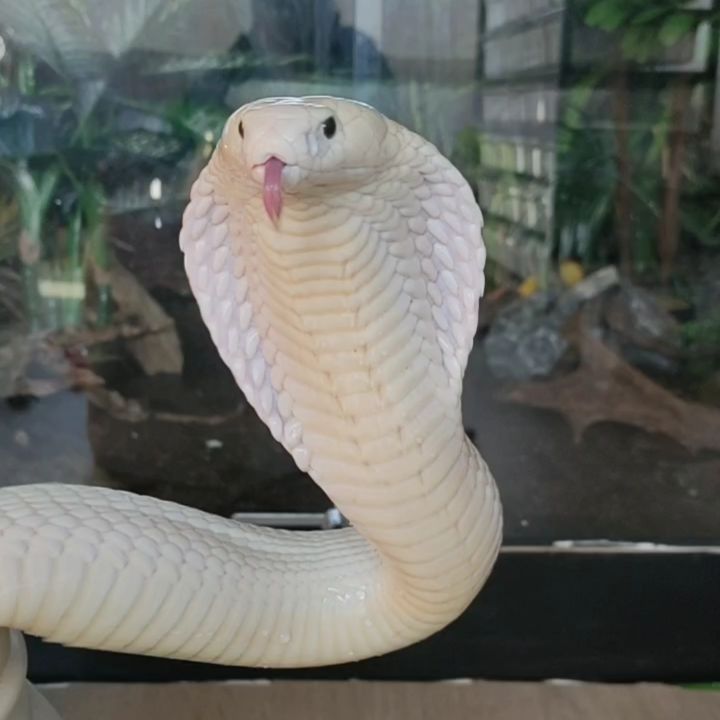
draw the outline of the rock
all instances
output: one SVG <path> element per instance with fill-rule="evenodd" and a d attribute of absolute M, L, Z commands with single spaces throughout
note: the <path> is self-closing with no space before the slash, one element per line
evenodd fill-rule
<path fill-rule="evenodd" d="M 634 367 L 644 371 L 653 376 L 673 376 L 680 372 L 680 362 L 675 358 L 659 352 L 648 350 L 642 348 L 631 344 L 614 342 L 612 338 L 607 337 L 608 346 L 615 350 L 628 362 Z"/>
<path fill-rule="evenodd" d="M 548 291 L 538 292 L 530 297 L 518 299 L 499 311 L 484 344 L 488 366 L 495 376 L 502 379 L 521 381 L 550 376 L 571 347 L 563 334 L 568 321 L 585 305 L 619 283 L 619 275 L 615 267 L 609 266 L 593 273 L 562 292 Z"/>
<path fill-rule="evenodd" d="M 614 266 L 608 266 L 593 273 L 577 283 L 560 295 L 557 304 L 557 310 L 563 322 L 575 315 L 581 308 L 590 306 L 595 299 L 600 297 L 609 290 L 619 284 L 620 278 L 618 271 Z"/>
<path fill-rule="evenodd" d="M 22 326 L 3 328 L 0 332 L 0 398 L 5 398 L 13 396 L 19 393 L 29 364 L 31 360 L 33 351 L 33 344 L 27 334 L 27 330 Z"/>
<path fill-rule="evenodd" d="M 569 347 L 561 332 L 568 317 L 564 311 L 558 309 L 555 296 L 549 292 L 542 292 L 531 297 L 518 299 L 499 312 L 484 342 L 484 349 L 489 368 L 497 378 L 512 380 L 524 380 L 547 376 L 552 372 Z"/>
<path fill-rule="evenodd" d="M 649 291 L 632 285 L 624 281 L 621 288 L 608 299 L 605 309 L 605 320 L 611 331 L 619 335 L 623 342 L 633 348 L 673 358 L 679 355 L 682 348 L 681 327 L 677 320 L 666 310 L 658 299 Z"/>
<path fill-rule="evenodd" d="M 595 298 L 619 284 L 620 278 L 618 271 L 614 266 L 608 266 L 593 273 L 573 286 L 569 294 L 575 299 L 582 302 Z"/>

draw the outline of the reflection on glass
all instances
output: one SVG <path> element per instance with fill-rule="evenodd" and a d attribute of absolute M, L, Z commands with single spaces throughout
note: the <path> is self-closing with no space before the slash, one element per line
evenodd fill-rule
<path fill-rule="evenodd" d="M 2 482 L 94 482 L 155 494 L 228 514 L 243 510 L 325 510 L 328 501 L 294 466 L 249 410 L 207 337 L 185 279 L 176 238 L 190 183 L 209 156 L 230 110 L 260 96 L 330 93 L 364 100 L 431 139 L 466 174 L 485 213 L 489 284 L 463 402 L 467 424 L 497 475 L 505 499 L 508 541 L 543 541 L 571 537 L 713 542 L 718 539 L 712 504 L 720 492 L 720 100 L 716 40 L 720 12 L 713 1 L 648 3 L 644 0 L 462 0 L 458 2 L 359 0 L 159 0 L 139 3 L 108 0 L 0 0 L 0 417 Z"/>

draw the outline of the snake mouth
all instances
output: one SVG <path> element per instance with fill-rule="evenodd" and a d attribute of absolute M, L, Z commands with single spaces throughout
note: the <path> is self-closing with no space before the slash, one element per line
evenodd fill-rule
<path fill-rule="evenodd" d="M 265 162 L 253 165 L 253 170 L 258 170 L 262 178 L 263 194 L 263 200 L 264 206 L 270 220 L 276 224 L 281 214 L 283 203 L 282 179 L 283 170 L 288 164 L 276 156 L 271 156 Z"/>

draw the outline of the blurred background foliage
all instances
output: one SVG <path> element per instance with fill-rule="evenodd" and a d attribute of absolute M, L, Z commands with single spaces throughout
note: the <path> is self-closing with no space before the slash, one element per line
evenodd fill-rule
<path fill-rule="evenodd" d="M 111 309 L 108 216 L 156 207 L 164 192 L 166 202 L 185 198 L 187 179 L 181 169 L 203 154 L 216 139 L 226 113 L 219 96 L 194 87 L 191 76 L 178 93 L 153 92 L 160 84 L 153 79 L 174 72 L 163 61 L 169 49 L 185 44 L 198 5 L 186 1 L 132 0 L 123 3 L 76 0 L 1 0 L 0 11 L 6 46 L 0 91 L 0 160 L 6 171 L 3 215 L 11 229 L 2 235 L 5 256 L 18 252 L 23 280 L 26 317 L 32 329 L 80 326 L 86 319 L 99 326 L 108 323 Z M 248 52 L 225 58 L 204 58 L 213 67 L 222 66 L 231 75 L 244 72 L 251 61 Z M 215 11 L 232 15 L 236 3 L 227 2 Z M 148 192 L 147 176 L 156 178 L 154 194 Z"/>
<path fill-rule="evenodd" d="M 670 287 L 686 301 L 699 258 L 715 256 L 720 245 L 717 72 L 718 7 L 712 1 L 656 0 L 543 0 L 538 11 L 519 1 L 478 3 L 479 38 L 474 71 L 454 74 L 426 63 L 390 62 L 371 38 L 345 22 L 331 2 L 245 2 L 218 0 L 210 16 L 198 0 L 0 0 L 0 29 L 3 45 L 0 73 L 0 243 L 4 311 L 38 330 L 109 324 L 115 304 L 112 293 L 113 239 L 113 219 L 148 216 L 158 230 L 166 217 L 176 218 L 199 166 L 207 159 L 231 108 L 257 95 L 329 91 L 369 100 L 428 137 L 453 158 L 471 182 L 488 217 L 487 236 L 495 282 L 517 281 L 526 292 L 615 263 L 625 277 Z M 534 118 L 507 109 L 529 89 L 536 105 Z M 449 10 L 442 3 L 428 11 L 442 41 L 441 25 Z M 541 39 L 529 32 L 539 10 L 550 20 Z"/>
<path fill-rule="evenodd" d="M 185 278 L 176 237 L 191 183 L 211 153 L 231 110 L 250 100 L 271 95 L 335 94 L 365 101 L 430 139 L 461 168 L 483 208 L 488 253 L 487 288 L 463 403 L 469 430 L 477 429 L 504 491 L 510 532 L 525 537 L 546 520 L 545 535 L 654 536 L 667 528 L 668 503 L 625 502 L 629 487 L 688 511 L 677 518 L 675 533 L 684 534 L 689 522 L 716 540 L 717 521 L 703 512 L 715 498 L 720 448 L 720 186 L 719 0 L 213 0 L 0 0 L 0 398 L 0 421 L 18 429 L 9 439 L 0 434 L 0 454 L 16 481 L 51 479 L 108 482 L 223 512 L 239 508 L 325 509 L 323 496 L 293 466 L 246 407 L 206 333 Z M 517 427 L 527 453 L 506 444 Z M 618 424 L 642 432 L 630 446 Z M 29 415 L 1 410 L 26 406 L 41 398 Z M 568 423 L 554 423 L 537 409 L 559 413 Z M 634 517 L 648 508 L 647 524 L 640 528 Z M 593 482 L 575 483 L 581 467 Z M 595 441 L 582 441 L 592 423 Z"/>

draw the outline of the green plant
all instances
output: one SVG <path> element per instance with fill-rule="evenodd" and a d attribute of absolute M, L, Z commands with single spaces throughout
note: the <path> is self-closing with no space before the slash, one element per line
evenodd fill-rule
<path fill-rule="evenodd" d="M 0 0 L 0 12 L 12 62 L 4 63 L 3 86 L 12 90 L 0 122 L 0 158 L 14 179 L 13 192 L 19 202 L 18 250 L 26 291 L 26 315 L 33 329 L 81 323 L 85 280 L 95 284 L 96 320 L 101 324 L 108 322 L 111 308 L 109 282 L 112 257 L 107 226 L 108 214 L 157 206 L 157 201 L 148 197 L 147 182 L 138 190 L 136 178 L 177 175 L 177 164 L 203 150 L 217 139 L 226 110 L 211 103 L 170 103 L 161 97 L 150 100 L 127 95 L 128 78 L 147 77 L 148 72 L 173 73 L 172 60 L 138 67 L 134 55 L 145 47 L 173 47 L 186 37 L 199 6 L 195 0 L 130 0 L 120 3 L 109 0 Z M 220 64 L 223 72 L 236 73 L 246 64 L 246 57 L 226 53 Z M 215 5 L 214 14 L 237 14 L 237 5 L 230 0 Z M 178 193 L 188 191 L 183 179 L 177 179 Z"/>
<path fill-rule="evenodd" d="M 597 0 L 586 5 L 585 20 L 587 25 L 610 33 L 615 47 L 607 72 L 614 78 L 615 108 L 616 162 L 618 173 L 615 195 L 615 233 L 619 238 L 623 266 L 628 270 L 633 261 L 631 226 L 637 198 L 633 194 L 645 200 L 645 209 L 658 205 L 656 250 L 662 278 L 668 281 L 678 255 L 682 228 L 698 230 L 698 223 L 684 221 L 680 205 L 687 173 L 687 117 L 692 98 L 693 79 L 688 73 L 676 73 L 661 93 L 664 106 L 658 113 L 651 132 L 655 140 L 654 155 L 659 159 L 655 174 L 663 177 L 662 187 L 649 187 L 646 181 L 634 192 L 639 173 L 634 172 L 633 161 L 638 158 L 631 153 L 631 96 L 628 90 L 628 75 L 631 67 L 661 63 L 665 52 L 694 36 L 701 23 L 717 21 L 720 16 L 718 9 L 700 11 L 686 0 L 656 0 L 652 5 L 643 0 Z M 638 236 L 647 247 L 647 240 L 642 233 Z M 709 227 L 715 227 L 713 219 Z"/>
<path fill-rule="evenodd" d="M 716 311 L 713 315 L 700 320 L 685 323 L 682 328 L 684 344 L 691 349 L 705 349 L 709 350 L 714 349 L 717 351 L 720 346 L 720 311 Z"/>
<path fill-rule="evenodd" d="M 60 176 L 59 167 L 54 164 L 32 173 L 25 161 L 20 161 L 12 168 L 19 200 L 20 214 L 20 231 L 18 239 L 18 252 L 22 268 L 21 273 L 24 281 L 26 306 L 32 329 L 37 329 L 41 322 L 41 299 L 38 280 L 38 267 L 42 254 L 42 234 L 48 209 Z"/>
<path fill-rule="evenodd" d="M 653 0 L 652 4 L 644 0 L 600 0 L 590 4 L 585 17 L 587 25 L 613 33 L 621 30 L 620 45 L 625 59 L 643 63 L 656 58 L 660 49 L 674 46 L 696 30 L 699 23 L 706 19 L 704 14 L 692 11 L 690 0 Z"/>

